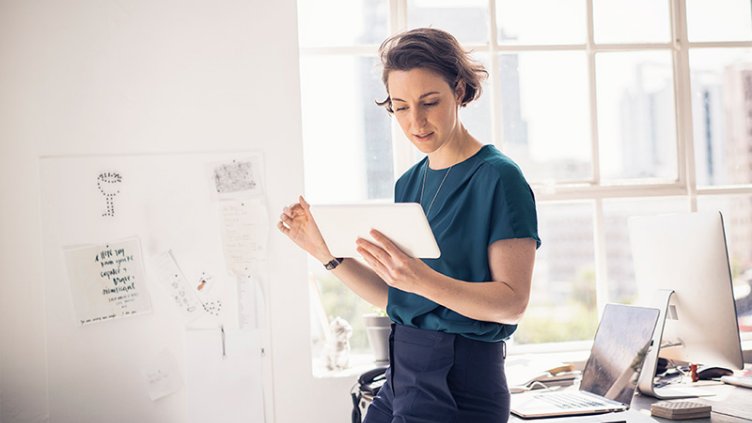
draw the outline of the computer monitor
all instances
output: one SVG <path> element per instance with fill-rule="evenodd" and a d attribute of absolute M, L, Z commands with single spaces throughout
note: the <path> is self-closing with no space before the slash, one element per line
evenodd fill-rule
<path fill-rule="evenodd" d="M 634 266 L 640 304 L 658 307 L 661 311 L 652 347 L 642 372 L 639 388 L 644 393 L 661 398 L 693 397 L 692 392 L 653 388 L 653 377 L 658 356 L 690 363 L 740 369 L 744 367 L 722 215 L 717 211 L 680 214 L 632 217 L 628 221 Z"/>

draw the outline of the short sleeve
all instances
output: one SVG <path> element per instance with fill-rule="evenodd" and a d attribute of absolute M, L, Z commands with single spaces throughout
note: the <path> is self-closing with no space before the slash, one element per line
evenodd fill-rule
<path fill-rule="evenodd" d="M 519 238 L 531 238 L 536 240 L 536 248 L 540 248 L 541 242 L 538 234 L 537 215 L 534 194 L 519 168 L 512 166 L 504 166 L 493 192 L 490 221 L 490 226 L 488 246 L 497 240 Z"/>

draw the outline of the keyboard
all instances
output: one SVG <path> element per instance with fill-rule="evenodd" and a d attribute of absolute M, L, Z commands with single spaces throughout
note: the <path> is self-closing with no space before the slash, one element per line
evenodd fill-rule
<path fill-rule="evenodd" d="M 537 399 L 546 402 L 562 409 L 571 409 L 595 407 L 607 405 L 606 403 L 582 394 L 574 392 L 556 392 L 554 393 L 549 393 L 539 394 L 534 397 Z"/>

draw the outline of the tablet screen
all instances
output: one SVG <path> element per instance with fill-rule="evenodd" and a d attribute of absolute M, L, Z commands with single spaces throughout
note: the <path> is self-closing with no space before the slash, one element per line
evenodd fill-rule
<path fill-rule="evenodd" d="M 440 251 L 432 231 L 421 206 L 416 203 L 402 203 L 367 204 L 311 205 L 311 212 L 331 253 L 336 257 L 360 257 L 356 249 L 356 241 L 359 237 L 376 243 L 369 234 L 371 229 L 376 229 L 392 240 L 398 247 L 411 257 L 436 259 L 440 256 Z"/>

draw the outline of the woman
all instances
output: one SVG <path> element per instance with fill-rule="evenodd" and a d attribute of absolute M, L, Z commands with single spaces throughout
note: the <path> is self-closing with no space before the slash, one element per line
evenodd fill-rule
<path fill-rule="evenodd" d="M 488 72 L 470 59 L 454 37 L 440 30 L 422 28 L 399 34 L 385 41 L 380 48 L 384 82 L 388 95 L 381 104 L 395 117 L 407 137 L 426 157 L 401 176 L 395 186 L 395 202 L 418 202 L 423 206 L 442 253 L 439 259 L 422 260 L 409 257 L 378 231 L 371 232 L 375 243 L 357 239 L 358 251 L 368 265 L 352 259 L 337 259 L 330 254 L 304 199 L 284 209 L 278 228 L 303 249 L 315 257 L 358 295 L 377 307 L 385 308 L 394 323 L 390 340 L 391 360 L 387 380 L 367 412 L 366 422 L 507 422 L 509 415 L 509 393 L 504 372 L 505 340 L 512 334 L 527 305 L 536 248 L 539 244 L 534 196 L 517 165 L 491 145 L 484 145 L 468 132 L 459 119 L 459 109 L 480 96 L 480 83 Z"/>

